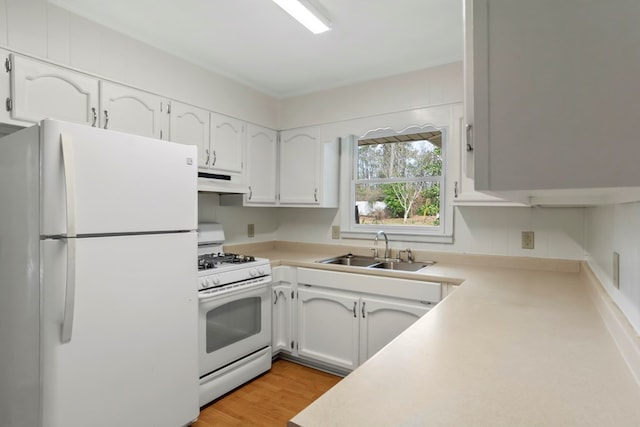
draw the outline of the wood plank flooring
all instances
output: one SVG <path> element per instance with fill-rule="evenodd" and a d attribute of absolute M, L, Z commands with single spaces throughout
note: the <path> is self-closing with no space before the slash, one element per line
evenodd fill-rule
<path fill-rule="evenodd" d="M 274 362 L 271 370 L 265 374 L 213 402 L 202 409 L 198 421 L 191 427 L 248 426 L 285 426 L 290 419 L 343 378 L 280 359 Z"/>

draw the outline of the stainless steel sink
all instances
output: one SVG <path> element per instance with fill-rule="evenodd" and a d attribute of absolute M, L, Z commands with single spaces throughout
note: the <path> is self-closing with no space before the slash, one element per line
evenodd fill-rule
<path fill-rule="evenodd" d="M 318 263 L 350 266 L 391 270 L 415 272 L 434 264 L 434 262 L 428 261 L 405 262 L 397 261 L 388 261 L 384 262 L 373 257 L 348 254 L 318 261 Z"/>
<path fill-rule="evenodd" d="M 362 256 L 348 254 L 319 261 L 319 263 L 339 265 L 353 266 L 362 267 L 369 267 L 380 263 L 372 257 Z"/>
<path fill-rule="evenodd" d="M 434 264 L 434 262 L 421 262 L 417 261 L 412 263 L 404 262 L 389 261 L 387 262 L 382 262 L 370 266 L 371 268 L 375 268 L 391 270 L 403 271 L 407 271 L 414 272 L 430 266 Z"/>

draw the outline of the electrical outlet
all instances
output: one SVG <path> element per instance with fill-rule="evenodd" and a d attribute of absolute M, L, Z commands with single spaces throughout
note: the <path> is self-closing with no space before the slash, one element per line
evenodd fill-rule
<path fill-rule="evenodd" d="M 534 243 L 534 232 L 532 231 L 522 231 L 521 236 L 521 245 L 522 249 L 534 249 L 535 244 Z"/>
<path fill-rule="evenodd" d="M 615 252 L 613 252 L 613 284 L 618 290 L 620 287 L 620 276 L 619 278 L 620 266 L 619 253 Z"/>
<path fill-rule="evenodd" d="M 339 225 L 336 225 L 332 226 L 332 239 L 340 239 L 340 227 Z"/>
<path fill-rule="evenodd" d="M 254 224 L 248 224 L 247 229 L 247 234 L 249 238 L 251 238 L 255 236 L 255 228 Z"/>

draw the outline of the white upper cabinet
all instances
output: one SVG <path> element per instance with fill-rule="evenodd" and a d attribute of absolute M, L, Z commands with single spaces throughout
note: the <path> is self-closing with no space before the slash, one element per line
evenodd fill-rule
<path fill-rule="evenodd" d="M 338 207 L 339 153 L 340 146 L 338 138 L 322 141 L 317 126 L 298 129 L 282 131 L 280 137 L 280 145 L 279 204 L 284 205 L 290 205 L 330 207 Z"/>
<path fill-rule="evenodd" d="M 247 171 L 246 175 L 249 188 L 249 193 L 245 195 L 244 205 L 273 205 L 276 203 L 277 185 L 277 133 L 276 131 L 248 123 L 247 128 L 246 158 L 247 166 Z"/>
<path fill-rule="evenodd" d="M 101 127 L 137 135 L 167 140 L 169 136 L 168 130 L 169 124 L 169 101 L 157 95 L 105 81 L 100 81 L 100 101 Z"/>
<path fill-rule="evenodd" d="M 206 167 L 206 153 L 209 149 L 210 133 L 210 113 L 206 110 L 176 101 L 171 101 L 170 128 L 170 140 L 174 142 L 191 145 L 197 145 L 198 149 L 198 166 L 201 168 Z"/>
<path fill-rule="evenodd" d="M 210 145 L 209 152 L 204 154 L 208 157 L 204 160 L 209 160 L 206 167 L 212 170 L 226 174 L 230 173 L 239 174 L 243 173 L 243 151 L 245 140 L 245 124 L 243 121 L 212 112 L 210 115 Z"/>
<path fill-rule="evenodd" d="M 640 28 L 636 19 L 640 14 L 640 1 L 610 2 L 573 0 L 558 1 L 552 0 L 465 0 L 465 34 L 466 120 L 471 127 L 470 147 L 473 151 L 473 174 L 476 189 L 499 193 L 513 199 L 525 197 L 532 203 L 590 204 L 640 200 L 637 188 L 640 184 L 637 162 L 640 157 L 637 124 L 640 120 L 640 110 L 635 105 L 640 96 L 637 77 L 640 73 Z"/>
<path fill-rule="evenodd" d="M 97 126 L 98 122 L 99 92 L 99 83 L 98 79 L 73 71 L 31 59 L 12 54 L 5 57 L 5 71 L 10 69 L 11 83 L 10 97 L 2 100 L 6 103 L 6 110 L 10 110 L 9 123 L 26 125 L 38 122 L 46 118 L 52 118 L 67 121 Z"/>
<path fill-rule="evenodd" d="M 452 116 L 450 121 L 452 124 L 449 135 L 452 146 L 451 153 L 456 162 L 451 162 L 447 164 L 447 170 L 452 172 L 455 177 L 452 186 L 451 192 L 453 196 L 452 200 L 455 205 L 462 206 L 525 206 L 522 204 L 513 202 L 502 199 L 496 196 L 476 191 L 474 187 L 473 170 L 471 165 L 471 174 L 468 173 L 469 169 L 469 165 L 473 163 L 473 151 L 467 151 L 467 143 L 463 113 L 463 104 L 452 105 L 451 112 Z"/>

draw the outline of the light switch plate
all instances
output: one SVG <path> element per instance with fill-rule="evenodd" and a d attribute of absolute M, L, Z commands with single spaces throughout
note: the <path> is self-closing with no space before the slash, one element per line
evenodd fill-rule
<path fill-rule="evenodd" d="M 340 239 L 340 227 L 339 225 L 336 225 L 332 226 L 332 239 Z"/>
<path fill-rule="evenodd" d="M 249 238 L 251 238 L 255 236 L 255 228 L 254 224 L 248 224 L 247 229 L 247 234 Z"/>
<path fill-rule="evenodd" d="M 534 240 L 534 232 L 532 231 L 522 231 L 521 238 L 521 245 L 522 249 L 534 249 L 535 245 Z"/>

